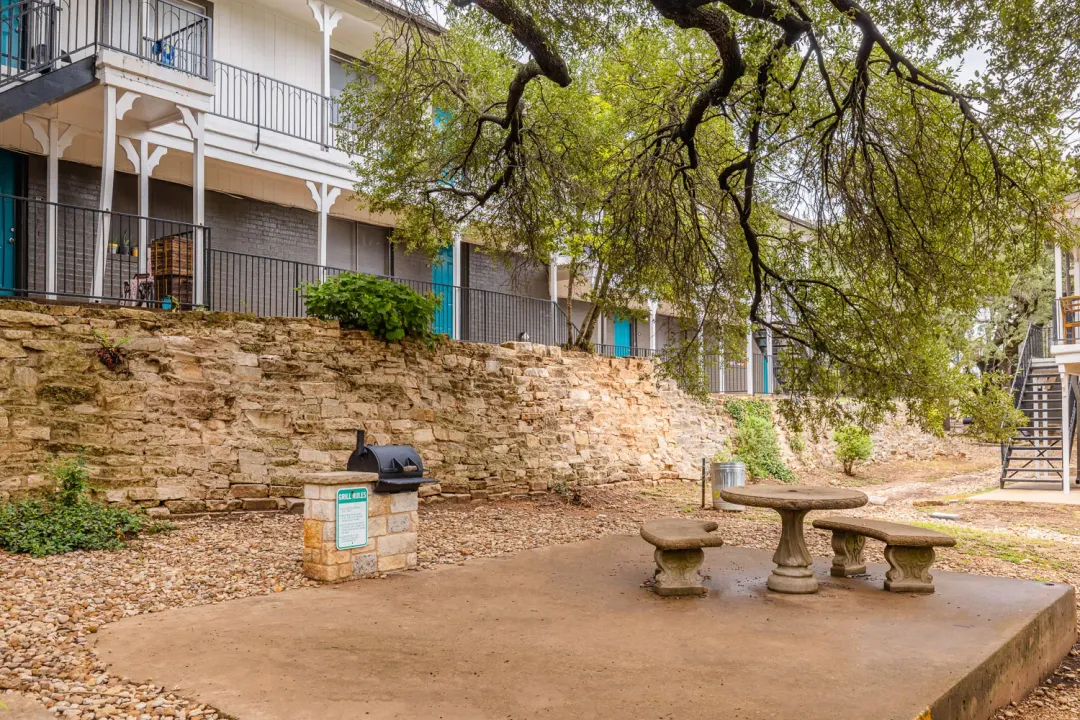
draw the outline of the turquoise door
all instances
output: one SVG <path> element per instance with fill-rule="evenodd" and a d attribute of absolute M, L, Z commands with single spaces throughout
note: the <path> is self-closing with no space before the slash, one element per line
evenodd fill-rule
<path fill-rule="evenodd" d="M 454 300 L 454 290 L 453 247 L 442 247 L 436 257 L 432 267 L 432 275 L 433 291 L 436 295 L 441 296 L 441 303 L 435 314 L 433 329 L 435 333 L 453 336 Z"/>
<path fill-rule="evenodd" d="M 22 22 L 20 0 L 0 0 L 0 65 L 16 68 L 20 68 L 21 26 Z"/>
<path fill-rule="evenodd" d="M 16 210 L 15 201 L 10 197 L 0 197 L 0 296 L 13 295 L 12 290 L 15 286 L 16 254 Z M 0 196 L 10 196 L 15 194 L 17 173 L 17 157 L 11 152 L 0 150 Z"/>
<path fill-rule="evenodd" d="M 617 357 L 625 357 L 630 354 L 631 346 L 631 325 L 630 320 L 616 317 L 614 320 L 614 330 L 613 334 L 614 354 Z"/>

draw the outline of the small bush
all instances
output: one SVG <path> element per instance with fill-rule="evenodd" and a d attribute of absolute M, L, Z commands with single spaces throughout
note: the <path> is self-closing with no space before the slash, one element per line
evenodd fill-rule
<path fill-rule="evenodd" d="M 734 444 L 735 456 L 745 464 L 748 475 L 752 478 L 762 478 L 769 477 L 778 479 L 784 482 L 790 482 L 794 479 L 790 471 L 781 460 L 777 433 L 770 419 L 756 415 L 749 415 L 736 426 Z"/>
<path fill-rule="evenodd" d="M 999 374 L 987 374 L 981 378 L 972 380 L 972 387 L 960 403 L 960 412 L 972 419 L 968 431 L 973 437 L 986 442 L 1006 442 L 1014 436 L 1018 427 L 1026 426 L 1030 421 L 1023 412 L 1015 407 L 1011 393 L 1005 385 L 1007 379 Z"/>
<path fill-rule="evenodd" d="M 771 421 L 772 417 L 772 413 L 770 405 L 766 401 L 755 399 L 727 399 L 724 405 L 725 410 L 737 424 L 743 421 L 746 417 L 751 416 L 763 417 Z"/>
<path fill-rule="evenodd" d="M 748 476 L 753 479 L 770 477 L 786 482 L 794 482 L 794 477 L 781 459 L 778 435 L 773 423 L 771 407 L 767 402 L 755 399 L 728 399 L 725 404 L 725 409 L 735 422 L 735 432 L 732 445 L 734 459 L 745 464 Z"/>
<path fill-rule="evenodd" d="M 306 302 L 307 314 L 323 320 L 338 320 L 342 328 L 364 330 L 387 342 L 398 342 L 407 337 L 418 339 L 432 345 L 439 338 L 432 331 L 432 323 L 441 301 L 434 294 L 421 294 L 404 284 L 359 273 L 343 273 L 316 284 L 305 284 L 302 288 Z"/>
<path fill-rule="evenodd" d="M 836 457 L 842 463 L 845 474 L 854 476 L 854 467 L 856 463 L 869 460 L 873 450 L 873 441 L 868 431 L 858 426 L 848 425 L 836 429 L 833 434 L 833 439 L 836 444 Z"/>
<path fill-rule="evenodd" d="M 18 501 L 0 505 L 0 547 L 14 553 L 27 553 L 37 557 L 79 550 L 114 550 L 123 547 L 124 540 L 147 528 L 146 516 L 126 509 L 106 506 L 92 501 L 88 498 L 88 475 L 84 460 L 78 459 L 55 462 L 48 470 L 56 482 L 56 488 L 48 497 Z"/>

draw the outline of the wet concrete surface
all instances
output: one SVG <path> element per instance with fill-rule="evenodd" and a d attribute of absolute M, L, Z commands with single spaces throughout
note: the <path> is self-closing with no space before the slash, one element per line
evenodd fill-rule
<path fill-rule="evenodd" d="M 641 586 L 653 574 L 652 548 L 636 536 L 614 536 L 533 550 L 507 558 L 475 560 L 463 565 L 132 617 L 100 630 L 97 649 L 115 673 L 164 685 L 244 720 L 352 718 L 388 719 L 765 718 L 800 720 L 890 720 L 988 718 L 995 708 L 1022 697 L 1067 654 L 1075 638 L 1075 606 L 1072 586 L 936 572 L 937 593 L 926 597 L 883 592 L 884 566 L 869 566 L 870 577 L 837 579 L 828 576 L 829 559 L 814 559 L 821 590 L 815 595 L 780 595 L 765 589 L 772 553 L 730 546 L 706 550 L 707 598 L 662 599 Z"/>

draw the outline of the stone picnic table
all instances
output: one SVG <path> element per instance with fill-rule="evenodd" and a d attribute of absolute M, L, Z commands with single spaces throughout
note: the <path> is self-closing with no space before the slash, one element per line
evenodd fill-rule
<path fill-rule="evenodd" d="M 818 591 L 818 584 L 811 567 L 812 559 L 806 547 L 803 529 L 803 519 L 810 510 L 848 509 L 865 505 L 869 500 L 864 493 L 847 489 L 824 487 L 749 486 L 724 488 L 719 491 L 724 500 L 733 503 L 774 509 L 781 515 L 782 530 L 778 548 L 773 557 L 777 566 L 768 578 L 767 588 L 780 593 L 801 594 L 812 593 Z"/>

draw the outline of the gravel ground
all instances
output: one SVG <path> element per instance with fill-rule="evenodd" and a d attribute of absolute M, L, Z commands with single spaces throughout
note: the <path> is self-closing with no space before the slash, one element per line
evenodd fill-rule
<path fill-rule="evenodd" d="M 132 615 L 287 590 L 312 584 L 301 577 L 301 520 L 295 516 L 250 514 L 177 522 L 175 531 L 138 540 L 121 552 L 76 553 L 37 560 L 0 552 L 0 701 L 13 706 L 39 702 L 58 717 L 92 718 L 226 718 L 213 708 L 183 699 L 167 688 L 146 685 L 110 675 L 87 642 L 102 624 Z M 726 543 L 772 550 L 779 538 L 779 525 L 772 511 L 754 509 L 734 514 L 699 509 L 700 487 L 679 482 L 649 487 L 599 488 L 583 491 L 581 505 L 556 496 L 523 502 L 469 505 L 430 505 L 422 508 L 419 556 L 422 567 L 519 552 L 524 549 L 635 531 L 643 519 L 675 515 L 716 519 Z M 903 521 L 933 522 L 927 513 L 943 509 L 962 516 L 946 528 L 959 536 L 959 545 L 940 554 L 938 564 L 941 568 L 1011 577 L 1080 583 L 1080 522 L 1072 509 L 963 502 L 963 496 L 994 484 L 997 474 L 958 459 L 951 477 L 944 466 L 912 483 L 909 475 L 876 468 L 878 477 L 905 476 L 904 482 L 876 482 L 864 491 L 887 498 L 885 505 L 861 508 L 859 514 Z M 997 717 L 1042 720 L 1080 719 L 1080 644 L 1055 675 L 1020 705 L 1005 709 Z M 810 530 L 806 535 L 813 555 L 831 555 L 827 534 Z M 845 480 L 829 472 L 814 478 L 814 484 L 842 484 Z M 867 558 L 882 562 L 879 544 L 870 543 Z"/>
<path fill-rule="evenodd" d="M 55 716 L 73 718 L 196 718 L 211 720 L 224 717 L 212 708 L 180 698 L 167 688 L 141 684 L 109 674 L 88 644 L 88 639 L 102 625 L 128 616 L 281 591 L 310 584 L 301 575 L 300 519 L 292 515 L 248 515 L 227 519 L 203 519 L 178 523 L 175 531 L 134 541 L 120 552 L 82 552 L 37 559 L 0 552 L 0 690 L 17 690 L 52 710 Z M 0 693 L 0 701 L 13 705 L 15 701 Z"/>

